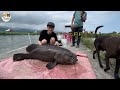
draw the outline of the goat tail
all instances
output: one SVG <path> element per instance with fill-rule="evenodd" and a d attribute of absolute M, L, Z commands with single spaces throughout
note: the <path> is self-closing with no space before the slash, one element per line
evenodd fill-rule
<path fill-rule="evenodd" d="M 95 29 L 95 37 L 97 37 L 97 32 L 99 28 L 103 27 L 103 25 L 99 26 Z"/>

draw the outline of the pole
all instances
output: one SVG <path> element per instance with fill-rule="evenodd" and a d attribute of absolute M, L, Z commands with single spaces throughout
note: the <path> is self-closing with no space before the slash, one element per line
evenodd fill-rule
<path fill-rule="evenodd" d="M 29 40 L 29 41 L 31 45 L 31 40 L 29 32 L 28 34 Z"/>

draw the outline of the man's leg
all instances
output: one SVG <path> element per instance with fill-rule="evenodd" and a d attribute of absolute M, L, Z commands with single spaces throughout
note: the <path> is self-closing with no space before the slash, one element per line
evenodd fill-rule
<path fill-rule="evenodd" d="M 71 47 L 74 46 L 75 46 L 75 37 L 73 33 L 72 38 L 72 43 Z"/>
<path fill-rule="evenodd" d="M 78 32 L 78 36 L 76 37 L 78 37 L 77 44 L 76 48 L 78 48 L 81 40 L 81 37 L 83 26 L 77 28 Z"/>
<path fill-rule="evenodd" d="M 77 48 L 78 48 L 80 43 L 81 37 L 82 36 L 78 36 L 77 43 L 76 49 Z"/>
<path fill-rule="evenodd" d="M 50 44 L 56 45 L 55 44 L 55 38 L 53 36 L 50 40 Z"/>
<path fill-rule="evenodd" d="M 40 45 L 44 45 L 47 44 L 47 40 L 45 39 L 41 40 L 43 41 L 38 41 L 39 46 Z"/>
<path fill-rule="evenodd" d="M 71 47 L 75 46 L 75 37 L 77 33 L 76 31 L 76 27 L 75 26 L 72 30 L 72 43 Z"/>

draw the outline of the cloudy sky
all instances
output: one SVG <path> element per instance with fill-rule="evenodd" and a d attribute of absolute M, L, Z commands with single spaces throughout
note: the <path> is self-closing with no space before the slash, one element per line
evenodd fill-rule
<path fill-rule="evenodd" d="M 46 29 L 47 22 L 51 21 L 55 23 L 56 27 L 55 26 L 55 31 L 70 31 L 70 29 L 65 29 L 65 27 L 63 26 L 71 24 L 72 16 L 74 12 L 75 11 L 8 11 L 11 15 L 11 20 L 8 22 L 3 22 L 1 18 L 0 19 L 0 26 L 7 26 L 11 28 L 24 28 L 38 30 Z M 88 16 L 87 15 L 87 20 L 84 24 L 84 29 L 85 27 L 86 31 L 94 31 L 95 28 L 100 25 L 104 25 L 105 26 L 98 31 L 104 33 L 114 32 L 112 31 L 120 32 L 120 11 L 86 11 Z M 0 11 L 0 15 L 4 12 L 6 11 Z"/>

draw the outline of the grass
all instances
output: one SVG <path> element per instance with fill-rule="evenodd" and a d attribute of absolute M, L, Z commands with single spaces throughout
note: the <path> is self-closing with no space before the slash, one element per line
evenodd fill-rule
<path fill-rule="evenodd" d="M 94 40 L 91 39 L 93 38 L 87 38 L 89 37 L 83 38 L 85 37 L 81 38 L 82 43 L 88 48 L 93 51 L 95 50 L 94 44 Z M 105 56 L 105 53 L 101 51 L 100 54 L 101 60 L 104 60 Z"/>

